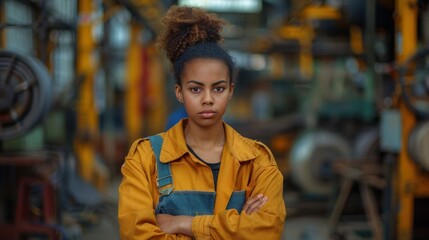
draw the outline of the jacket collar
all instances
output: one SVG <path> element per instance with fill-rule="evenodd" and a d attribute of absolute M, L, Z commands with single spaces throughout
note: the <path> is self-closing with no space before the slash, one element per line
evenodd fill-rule
<path fill-rule="evenodd" d="M 174 161 L 180 158 L 189 152 L 186 142 L 184 134 L 184 127 L 186 126 L 188 119 L 182 119 L 181 121 L 167 131 L 165 133 L 161 134 L 163 138 L 163 143 L 160 156 L 160 162 L 166 163 Z M 226 135 L 226 142 L 225 146 L 227 151 L 237 160 L 240 162 L 242 162 L 254 159 L 260 155 L 260 151 L 257 149 L 255 141 L 243 137 L 230 126 L 224 122 L 223 123 Z"/>

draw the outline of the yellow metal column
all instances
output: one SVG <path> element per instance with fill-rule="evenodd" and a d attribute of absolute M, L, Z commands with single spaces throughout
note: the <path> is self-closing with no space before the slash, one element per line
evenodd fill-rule
<path fill-rule="evenodd" d="M 131 38 L 128 50 L 127 57 L 126 85 L 125 104 L 125 118 L 126 128 L 128 139 L 130 143 L 139 138 L 142 137 L 143 127 L 144 122 L 143 115 L 141 111 L 140 100 L 141 90 L 140 81 L 142 74 L 142 64 L 146 64 L 142 60 L 142 47 L 139 42 L 139 38 L 141 31 L 141 25 L 139 25 L 135 22 L 131 22 Z"/>
<path fill-rule="evenodd" d="M 306 34 L 299 40 L 301 49 L 299 56 L 300 70 L 301 74 L 304 79 L 311 79 L 313 75 L 313 55 L 312 51 L 313 33 L 312 28 L 306 26 L 305 29 Z"/>
<path fill-rule="evenodd" d="M 167 117 L 166 110 L 166 93 L 174 94 L 174 89 L 166 89 L 165 82 L 166 81 L 165 74 L 166 71 L 164 70 L 160 54 L 153 45 L 148 47 L 148 60 L 149 58 L 148 67 L 148 99 L 150 99 L 150 108 L 147 115 L 148 115 L 147 120 L 150 127 L 146 129 L 148 134 L 154 134 L 164 130 Z"/>
<path fill-rule="evenodd" d="M 95 53 L 96 47 L 93 36 L 93 30 L 95 6 L 93 0 L 79 0 L 78 4 L 79 18 L 79 22 L 77 32 L 77 77 L 82 80 L 79 91 L 79 97 L 76 108 L 77 132 L 74 142 L 75 151 L 79 164 L 78 170 L 82 177 L 89 182 L 95 182 L 94 170 L 96 141 L 98 136 L 98 112 L 96 108 L 94 96 L 94 87 L 95 75 L 98 62 Z"/>
<path fill-rule="evenodd" d="M 397 240 L 408 240 L 412 239 L 413 222 L 414 212 L 414 201 L 416 185 L 416 166 L 412 161 L 408 153 L 408 141 L 411 131 L 415 125 L 416 119 L 413 113 L 407 108 L 403 102 L 399 102 L 399 108 L 402 119 L 402 138 L 401 149 L 397 166 L 398 181 L 397 184 L 398 201 L 397 226 Z M 396 34 L 396 57 L 398 64 L 402 64 L 416 51 L 417 39 L 417 4 L 416 0 L 396 0 L 395 4 L 396 20 L 395 18 Z"/>

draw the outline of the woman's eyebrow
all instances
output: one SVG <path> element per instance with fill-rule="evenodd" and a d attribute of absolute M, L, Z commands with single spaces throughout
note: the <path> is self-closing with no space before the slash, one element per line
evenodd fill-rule
<path fill-rule="evenodd" d="M 188 84 L 192 84 L 191 83 L 199 85 L 202 85 L 200 86 L 204 85 L 204 83 L 194 80 L 190 80 L 186 83 Z"/>
<path fill-rule="evenodd" d="M 187 82 L 187 84 L 191 84 L 192 83 L 203 86 L 205 84 L 203 83 L 195 80 L 191 80 Z M 217 84 L 227 83 L 227 81 L 225 80 L 221 80 L 219 81 L 218 81 L 212 84 L 212 86 L 219 85 Z"/>
<path fill-rule="evenodd" d="M 212 84 L 212 86 L 219 85 L 217 84 L 227 83 L 227 81 L 225 80 L 221 80 L 219 81 L 218 81 Z"/>

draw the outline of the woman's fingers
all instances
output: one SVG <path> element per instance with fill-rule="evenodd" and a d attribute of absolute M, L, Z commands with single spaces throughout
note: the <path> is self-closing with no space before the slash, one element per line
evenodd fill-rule
<path fill-rule="evenodd" d="M 258 195 L 251 197 L 248 199 L 243 207 L 243 211 L 244 211 L 249 215 L 253 213 L 258 211 L 268 200 L 268 197 L 263 195 L 264 194 L 258 194 Z"/>

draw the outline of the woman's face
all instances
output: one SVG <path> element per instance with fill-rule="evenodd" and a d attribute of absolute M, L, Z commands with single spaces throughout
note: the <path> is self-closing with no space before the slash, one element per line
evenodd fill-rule
<path fill-rule="evenodd" d="M 213 125 L 222 121 L 222 118 L 226 110 L 228 101 L 232 97 L 234 86 L 231 82 L 230 79 L 228 66 L 220 60 L 207 58 L 196 58 L 185 63 L 181 78 L 181 86 L 176 85 L 175 92 L 178 99 L 183 102 L 185 108 L 188 114 L 189 120 L 197 125 L 205 127 Z"/>

